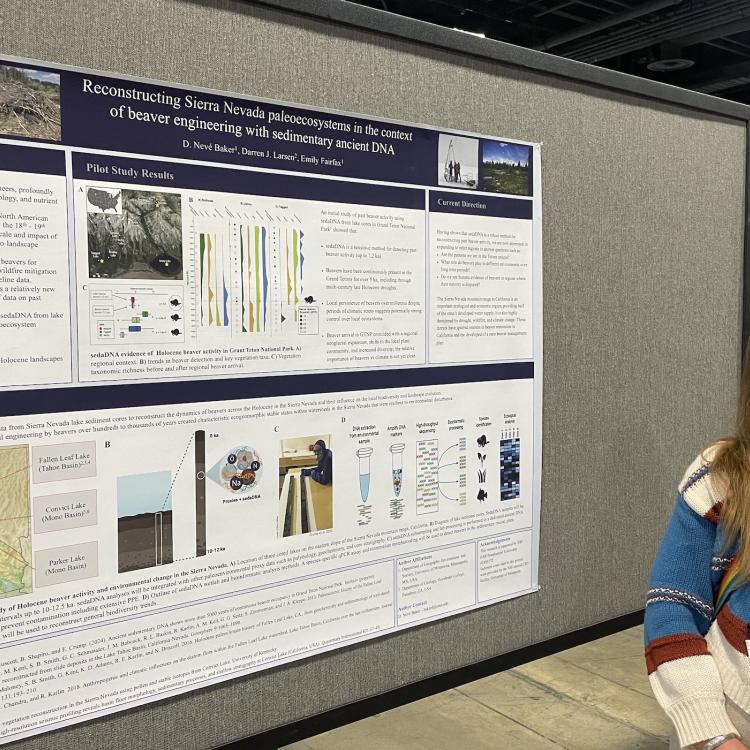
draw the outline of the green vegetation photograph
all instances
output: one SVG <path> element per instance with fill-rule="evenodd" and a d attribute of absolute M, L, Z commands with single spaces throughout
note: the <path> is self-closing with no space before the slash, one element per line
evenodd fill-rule
<path fill-rule="evenodd" d="M 530 195 L 529 174 L 529 159 L 530 147 L 524 145 L 492 141 L 484 141 L 482 149 L 482 182 L 481 187 L 484 191 L 517 195 Z"/>

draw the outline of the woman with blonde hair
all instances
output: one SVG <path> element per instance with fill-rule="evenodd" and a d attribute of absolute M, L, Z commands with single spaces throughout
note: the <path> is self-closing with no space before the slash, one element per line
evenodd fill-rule
<path fill-rule="evenodd" d="M 676 729 L 669 748 L 697 750 L 748 750 L 750 746 L 750 658 L 747 653 L 750 639 L 750 358 L 749 346 L 740 387 L 736 434 L 711 444 L 692 462 L 679 486 L 676 503 L 654 565 L 646 603 L 645 629 L 646 661 L 653 692 Z"/>

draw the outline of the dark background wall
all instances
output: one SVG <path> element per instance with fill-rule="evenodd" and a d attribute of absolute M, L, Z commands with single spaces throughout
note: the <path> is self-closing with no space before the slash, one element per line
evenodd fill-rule
<path fill-rule="evenodd" d="M 544 308 L 544 419 L 543 494 L 539 593 L 66 730 L 17 743 L 18 748 L 41 750 L 56 748 L 206 748 L 642 608 L 652 558 L 684 468 L 706 441 L 731 429 L 739 361 L 744 200 L 745 123 L 624 95 L 422 45 L 337 26 L 252 4 L 219 0 L 133 0 L 116 4 L 93 0 L 4 0 L 0 7 L 0 54 L 16 55 L 420 123 L 543 142 Z"/>

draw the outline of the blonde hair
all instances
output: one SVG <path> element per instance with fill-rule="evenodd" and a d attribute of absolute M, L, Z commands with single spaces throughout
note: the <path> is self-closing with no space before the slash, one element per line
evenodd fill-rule
<path fill-rule="evenodd" d="M 725 534 L 725 552 L 735 541 L 739 540 L 736 568 L 739 579 L 743 581 L 750 581 L 750 341 L 745 352 L 740 387 L 736 422 L 735 435 L 721 439 L 713 445 L 714 454 L 710 461 L 712 482 L 722 489 L 723 500 L 720 515 Z"/>

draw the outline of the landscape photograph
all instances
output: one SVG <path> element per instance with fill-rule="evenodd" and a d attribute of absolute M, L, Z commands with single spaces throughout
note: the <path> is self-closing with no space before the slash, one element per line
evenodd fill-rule
<path fill-rule="evenodd" d="M 531 191 L 529 167 L 531 148 L 525 145 L 496 141 L 482 141 L 482 176 L 481 187 L 484 191 L 517 195 L 530 195 Z"/>
<path fill-rule="evenodd" d="M 89 278 L 158 279 L 183 279 L 181 195 L 173 193 L 131 190 L 111 190 L 89 187 L 86 194 L 88 208 L 87 225 Z"/>
<path fill-rule="evenodd" d="M 173 562 L 172 522 L 171 471 L 159 471 L 118 477 L 117 483 L 118 535 L 118 571 L 122 573 L 167 564 Z"/>
<path fill-rule="evenodd" d="M 44 140 L 60 141 L 61 134 L 60 83 L 59 74 L 18 66 L 0 65 L 0 135 L 21 137 Z"/>

